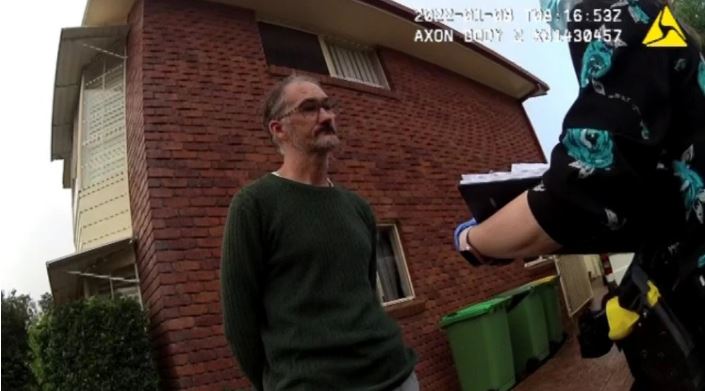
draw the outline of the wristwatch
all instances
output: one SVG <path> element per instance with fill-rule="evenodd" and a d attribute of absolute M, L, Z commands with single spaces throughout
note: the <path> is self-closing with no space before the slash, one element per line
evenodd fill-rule
<path fill-rule="evenodd" d="M 489 265 L 496 266 L 505 265 L 513 262 L 513 259 L 502 259 L 487 257 L 482 254 L 471 245 L 469 238 L 470 229 L 468 229 L 465 235 L 465 241 L 467 248 L 459 252 L 471 265 L 476 267 L 484 265 Z"/>

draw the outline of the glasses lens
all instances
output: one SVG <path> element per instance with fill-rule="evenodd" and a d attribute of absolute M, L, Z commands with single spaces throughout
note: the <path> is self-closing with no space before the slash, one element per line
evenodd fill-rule
<path fill-rule="evenodd" d="M 319 102 L 315 100 L 305 100 L 299 105 L 298 110 L 302 113 L 307 114 L 314 113 L 318 111 L 320 107 Z"/>

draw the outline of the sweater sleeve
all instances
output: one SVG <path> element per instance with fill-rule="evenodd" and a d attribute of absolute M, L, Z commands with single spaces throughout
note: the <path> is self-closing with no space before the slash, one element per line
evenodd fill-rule
<path fill-rule="evenodd" d="M 655 198 L 654 178 L 660 175 L 666 177 L 673 175 L 658 167 L 672 116 L 670 102 L 672 90 L 672 50 L 646 47 L 642 42 L 660 11 L 654 2 L 646 0 L 615 3 L 612 7 L 622 10 L 620 22 L 606 23 L 577 22 L 569 24 L 569 31 L 574 37 L 570 50 L 578 82 L 578 97 L 565 116 L 559 144 L 552 150 L 550 167 L 541 184 L 528 193 L 530 207 L 539 224 L 552 238 L 564 246 L 576 249 L 597 250 L 597 243 L 602 248 L 625 249 L 633 245 L 649 226 L 642 223 L 646 215 L 659 222 L 653 213 L 659 212 L 645 202 Z M 583 16 L 603 13 L 611 7 L 604 1 L 587 0 L 577 7 Z M 575 37 L 586 32 L 601 32 L 604 38 L 576 43 Z"/>
<path fill-rule="evenodd" d="M 247 195 L 241 192 L 233 200 L 230 206 L 224 231 L 221 266 L 221 287 L 225 334 L 234 354 L 237 358 L 243 371 L 257 389 L 262 390 L 262 374 L 266 364 L 266 358 L 260 334 L 260 325 L 262 324 L 263 310 L 261 298 L 263 267 L 263 254 L 260 217 L 255 204 Z"/>

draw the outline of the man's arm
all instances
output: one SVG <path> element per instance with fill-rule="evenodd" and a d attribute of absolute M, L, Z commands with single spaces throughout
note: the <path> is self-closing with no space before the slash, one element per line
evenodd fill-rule
<path fill-rule="evenodd" d="M 262 389 L 262 373 L 266 363 L 266 358 L 260 334 L 260 327 L 262 320 L 262 299 L 261 288 L 263 257 L 260 220 L 255 204 L 245 195 L 241 193 L 231 203 L 224 231 L 221 267 L 221 297 L 223 309 L 225 336 L 230 343 L 232 351 L 237 358 L 243 371 L 258 390 Z"/>

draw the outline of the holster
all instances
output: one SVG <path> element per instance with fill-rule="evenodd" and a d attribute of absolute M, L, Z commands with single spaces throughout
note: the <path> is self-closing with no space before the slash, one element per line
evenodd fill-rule
<path fill-rule="evenodd" d="M 642 378 L 647 380 L 638 381 L 645 389 L 696 391 L 705 390 L 705 361 L 703 357 L 703 345 L 697 346 L 691 329 L 686 328 L 672 308 L 672 301 L 679 295 L 673 295 L 674 285 L 666 286 L 666 294 L 662 296 L 660 290 L 641 267 L 642 260 L 635 258 L 624 280 L 618 289 L 617 296 L 609 300 L 606 306 L 606 312 L 609 328 L 609 337 L 617 342 L 618 346 L 624 350 L 634 377 L 638 380 Z M 704 307 L 689 309 L 693 311 L 705 311 Z"/>

